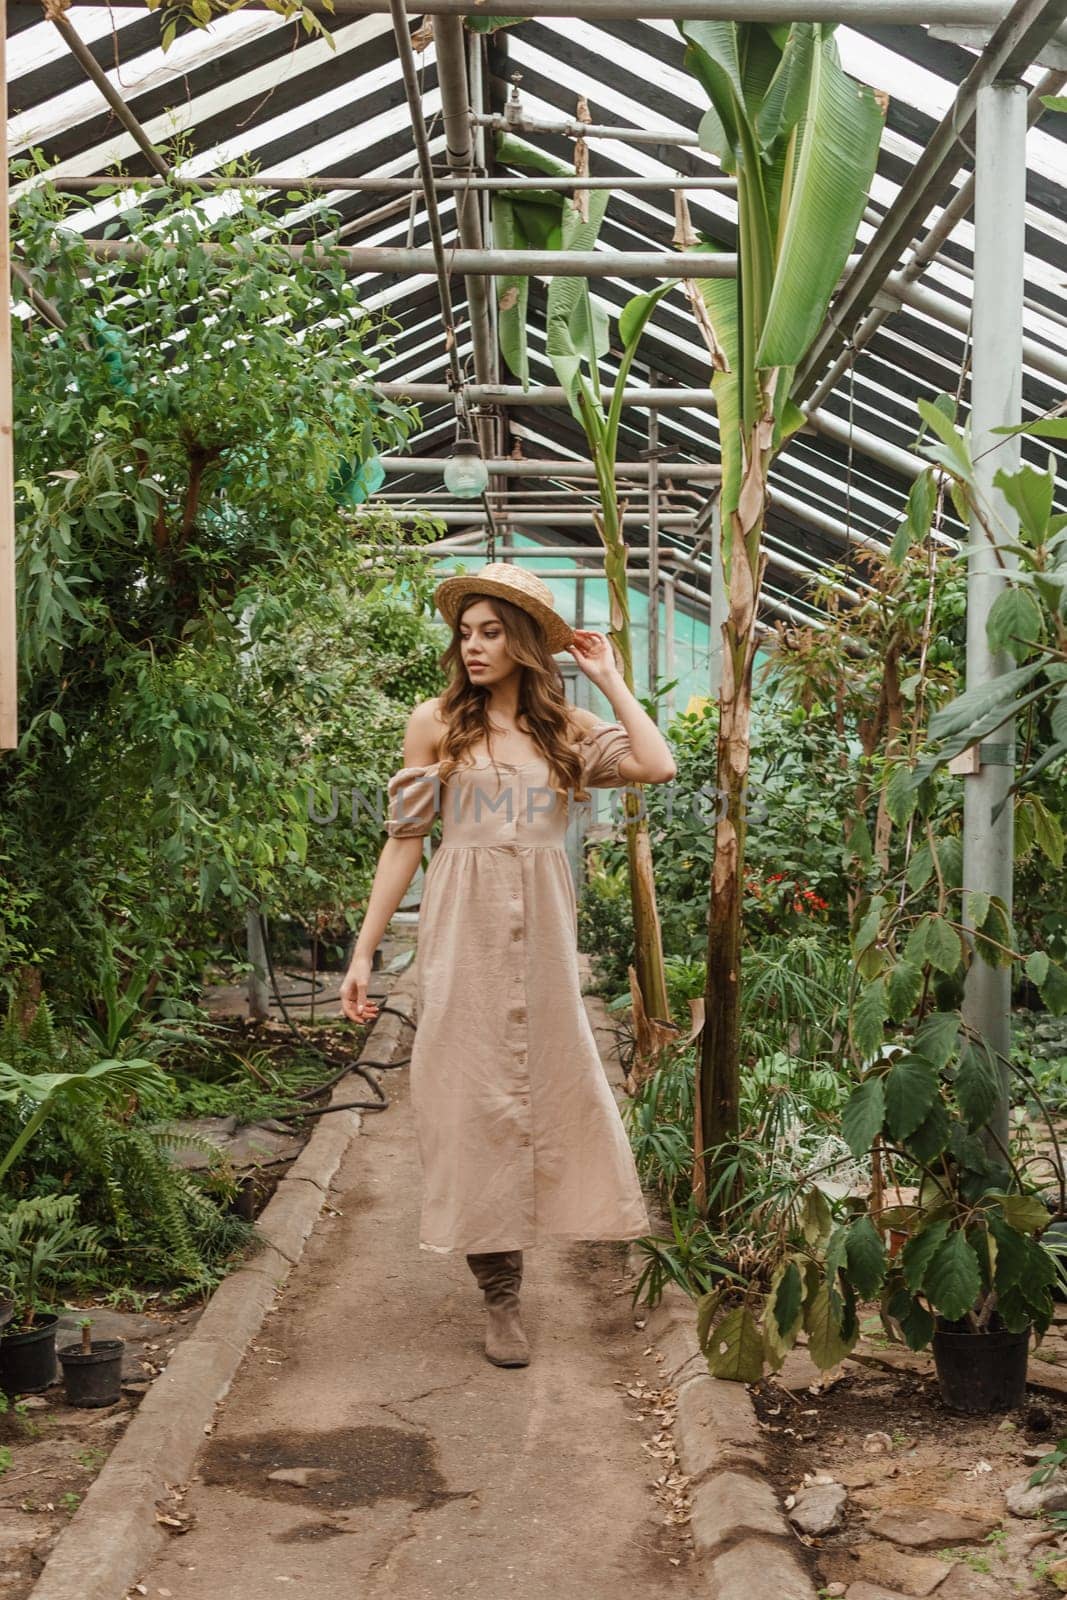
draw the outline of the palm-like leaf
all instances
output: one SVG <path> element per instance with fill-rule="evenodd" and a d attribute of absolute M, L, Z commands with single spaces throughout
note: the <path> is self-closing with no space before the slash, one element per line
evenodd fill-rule
<path fill-rule="evenodd" d="M 755 359 L 759 367 L 795 367 L 805 354 L 822 323 L 829 301 L 856 237 L 876 164 L 883 115 L 872 91 L 844 74 L 833 37 L 825 37 L 811 53 L 807 96 L 800 127 L 796 164 L 787 187 L 788 207 L 780 226 L 774 283 Z"/>

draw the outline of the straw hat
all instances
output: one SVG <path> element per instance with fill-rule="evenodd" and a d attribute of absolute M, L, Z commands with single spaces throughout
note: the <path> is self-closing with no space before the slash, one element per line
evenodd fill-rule
<path fill-rule="evenodd" d="M 520 566 L 503 562 L 492 562 L 475 572 L 445 579 L 435 588 L 434 601 L 444 618 L 454 627 L 461 599 L 470 594 L 490 595 L 507 600 L 525 610 L 542 624 L 550 651 L 556 653 L 570 646 L 573 639 L 573 629 L 554 608 L 552 591 L 540 578 Z"/>

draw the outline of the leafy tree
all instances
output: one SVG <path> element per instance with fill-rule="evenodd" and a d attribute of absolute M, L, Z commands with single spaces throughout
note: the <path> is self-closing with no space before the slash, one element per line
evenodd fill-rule
<path fill-rule="evenodd" d="M 14 328 L 21 743 L 0 767 L 0 861 L 8 881 L 0 933 L 9 992 L 21 964 L 68 1010 L 93 990 L 109 928 L 177 974 L 198 975 L 208 907 L 230 915 L 279 891 L 307 896 L 308 817 L 309 748 L 348 740 L 348 777 L 374 781 L 385 695 L 345 677 L 344 662 L 368 663 L 352 642 L 354 621 L 406 584 L 422 600 L 428 580 L 420 525 L 411 537 L 386 516 L 362 512 L 356 537 L 347 511 L 364 497 L 363 465 L 404 445 L 415 414 L 374 397 L 370 384 L 387 339 L 387 326 L 366 311 L 330 244 L 338 216 L 317 199 L 295 236 L 278 226 L 265 191 L 231 190 L 223 207 L 188 180 L 146 192 L 120 191 L 106 235 L 123 225 L 144 256 L 108 263 L 89 254 L 67 198 L 42 177 L 43 158 L 17 163 L 12 245 L 35 297 L 17 277 Z M 88 197 L 106 215 L 113 187 L 104 183 Z M 320 246 L 326 259 L 282 248 L 292 242 Z M 324 649 L 316 658 L 306 632 L 315 620 Z"/>

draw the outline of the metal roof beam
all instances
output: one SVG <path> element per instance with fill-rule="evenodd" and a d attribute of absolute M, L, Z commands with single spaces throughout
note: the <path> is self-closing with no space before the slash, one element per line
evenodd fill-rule
<path fill-rule="evenodd" d="M 446 256 L 443 243 L 440 248 L 441 269 L 447 286 L 449 271 L 458 275 L 664 278 L 735 277 L 737 257 L 733 255 L 709 255 L 696 252 L 614 252 L 469 250 L 448 248 Z M 416 275 L 437 272 L 439 262 L 438 245 L 431 248 L 354 247 L 329 251 L 329 260 L 343 262 L 353 274 L 376 272 L 399 275 Z M 135 241 L 86 238 L 86 251 L 101 259 L 141 260 L 150 253 L 147 247 Z M 300 245 L 277 242 L 274 248 L 287 249 L 295 257 L 306 259 L 309 254 L 325 262 L 328 252 Z M 217 246 L 205 242 L 197 247 L 209 253 Z M 451 324 L 451 301 L 449 296 L 448 319 Z"/>
<path fill-rule="evenodd" d="M 990 42 L 961 86 L 952 106 L 939 124 L 885 216 L 830 308 L 828 317 L 798 373 L 792 394 L 798 402 L 812 394 L 828 361 L 836 357 L 896 267 L 900 257 L 934 206 L 940 204 L 961 163 L 964 141 L 971 137 L 980 89 L 1007 75 L 1017 75 L 1056 32 L 1067 13 L 1067 0 L 1017 0 L 1008 15 L 1002 13 Z M 855 8 L 868 21 L 876 20 L 873 6 Z M 925 21 L 946 20 L 930 14 L 936 9 L 929 4 Z M 972 6 L 971 22 L 986 21 L 973 14 L 980 8 Z"/>
<path fill-rule="evenodd" d="M 1003 21 L 1009 7 L 1002 0 L 523 0 L 523 17 L 559 17 L 592 20 L 672 20 L 747 21 L 784 25 L 799 20 L 853 24 L 914 24 L 995 27 Z M 328 7 L 319 0 L 305 0 L 310 10 L 328 17 L 390 12 L 390 0 L 336 0 Z M 420 0 L 417 15 L 483 15 L 485 0 Z M 113 6 L 142 8 L 145 0 L 111 0 Z M 11 0 L 11 10 L 31 5 L 39 11 L 39 0 Z M 266 0 L 246 0 L 243 10 L 267 9 Z M 75 6 L 98 4 L 98 0 L 67 0 Z"/>
<path fill-rule="evenodd" d="M 567 193 L 582 190 L 634 193 L 688 191 L 736 192 L 736 179 L 721 177 L 642 177 L 616 176 L 523 178 L 506 176 L 489 177 L 475 173 L 471 177 L 437 176 L 433 184 L 438 193 L 457 191 L 545 191 Z M 206 190 L 232 188 L 307 189 L 311 191 L 361 192 L 366 191 L 406 194 L 425 192 L 421 176 L 315 178 L 304 175 L 270 174 L 266 176 L 231 177 L 201 176 L 176 179 L 178 186 L 198 187 Z M 109 173 L 93 176 L 59 176 L 49 179 L 56 190 L 78 192 L 90 190 L 102 185 L 162 187 L 168 181 L 158 175 L 130 176 Z"/>
<path fill-rule="evenodd" d="M 556 478 L 561 477 L 594 479 L 597 475 L 597 465 L 588 459 L 541 459 L 505 457 L 487 460 L 486 465 L 490 474 L 506 477 Z M 379 458 L 386 473 L 442 476 L 446 463 L 445 458 L 384 456 Z M 664 460 L 659 463 L 658 469 L 660 477 L 673 477 L 699 481 L 719 481 L 722 469 L 716 464 Z M 649 462 L 617 462 L 615 471 L 618 478 L 647 481 L 649 474 Z"/>

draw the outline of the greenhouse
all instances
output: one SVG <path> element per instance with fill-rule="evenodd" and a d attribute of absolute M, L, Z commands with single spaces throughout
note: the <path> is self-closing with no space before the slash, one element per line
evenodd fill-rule
<path fill-rule="evenodd" d="M 488 16 L 476 0 L 6 0 L 2 243 L 10 286 L 0 332 L 0 1584 L 14 1600 L 256 1600 L 274 1591 L 401 1600 L 611 1600 L 623 1584 L 646 1600 L 1052 1600 L 1067 1580 L 1067 0 L 642 0 L 527 0 L 520 16 Z"/>

